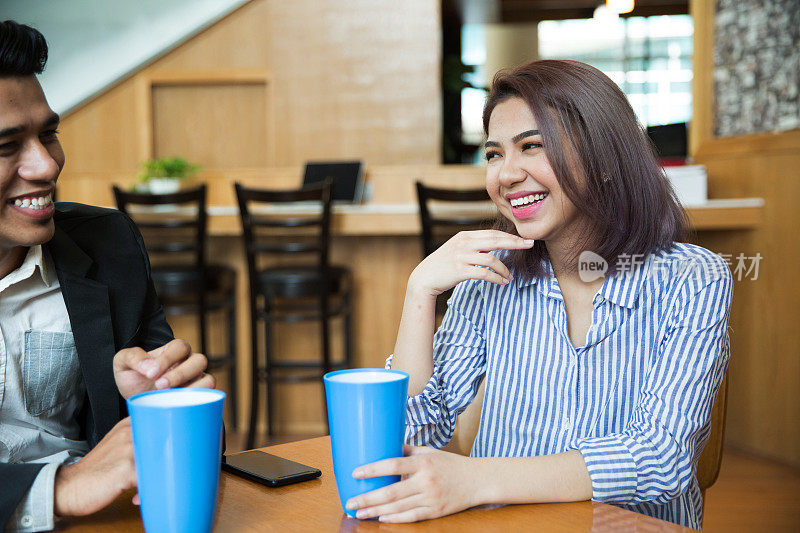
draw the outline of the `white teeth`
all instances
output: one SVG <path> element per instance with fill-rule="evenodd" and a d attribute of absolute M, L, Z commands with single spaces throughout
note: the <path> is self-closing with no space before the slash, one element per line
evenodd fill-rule
<path fill-rule="evenodd" d="M 523 197 L 515 199 L 510 199 L 510 204 L 514 207 L 519 207 L 536 202 L 540 201 L 546 197 L 548 193 L 536 193 L 538 194 L 533 194 Z"/>
<path fill-rule="evenodd" d="M 52 194 L 49 194 L 43 197 L 18 199 L 14 200 L 14 205 L 18 207 L 26 208 L 31 209 L 42 209 L 48 206 L 52 203 Z"/>

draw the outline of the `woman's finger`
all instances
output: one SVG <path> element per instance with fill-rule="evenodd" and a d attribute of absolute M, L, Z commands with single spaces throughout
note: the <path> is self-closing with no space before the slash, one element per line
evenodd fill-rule
<path fill-rule="evenodd" d="M 527 239 L 497 230 L 479 230 L 471 233 L 471 246 L 477 251 L 487 251 L 505 249 L 523 249 L 532 247 L 535 241 L 531 239 Z"/>
<path fill-rule="evenodd" d="M 482 280 L 501 285 L 505 285 L 509 283 L 509 279 L 504 277 L 489 269 L 477 266 L 468 266 L 465 271 L 468 279 Z"/>
<path fill-rule="evenodd" d="M 356 514 L 358 519 L 372 518 L 387 515 L 393 515 L 414 509 L 423 506 L 425 502 L 424 496 L 420 493 L 414 493 L 409 496 L 404 498 L 396 498 L 389 500 L 385 503 L 362 508 L 359 508 Z"/>
<path fill-rule="evenodd" d="M 389 523 L 407 523 L 436 518 L 436 516 L 431 508 L 429 507 L 420 506 L 401 512 L 394 514 L 382 515 L 378 518 L 380 522 Z"/>
<path fill-rule="evenodd" d="M 494 255 L 483 253 L 475 253 L 466 258 L 466 262 L 470 265 L 487 267 L 506 279 L 512 279 L 512 275 L 504 263 Z"/>
<path fill-rule="evenodd" d="M 355 469 L 352 474 L 354 478 L 361 479 L 393 475 L 413 474 L 417 470 L 415 462 L 412 459 L 404 457 L 386 459 L 364 465 Z"/>
<path fill-rule="evenodd" d="M 404 445 L 404 456 L 408 456 L 430 454 L 435 453 L 439 450 L 426 446 L 420 446 Z"/>
<path fill-rule="evenodd" d="M 346 502 L 346 510 L 355 510 L 370 509 L 387 505 L 416 495 L 420 492 L 413 482 L 407 481 L 401 481 L 357 496 L 352 498 Z M 377 517 L 380 513 L 368 515 Z"/>

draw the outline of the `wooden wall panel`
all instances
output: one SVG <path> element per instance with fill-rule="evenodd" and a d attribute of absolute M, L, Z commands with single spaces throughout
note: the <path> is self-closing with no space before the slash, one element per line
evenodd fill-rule
<path fill-rule="evenodd" d="M 800 278 L 797 274 L 800 263 L 800 240 L 796 237 L 800 219 L 797 203 L 800 199 L 800 131 L 721 138 L 712 138 L 713 90 L 714 2 L 710 0 L 693 0 L 689 6 L 695 19 L 694 108 L 690 144 L 695 161 L 707 166 L 709 179 L 709 196 L 714 197 L 764 197 L 764 223 L 754 230 L 722 233 L 703 232 L 697 236 L 698 243 L 717 252 L 762 256 L 758 280 L 735 281 L 731 324 L 732 355 L 729 370 L 729 387 L 726 441 L 730 445 L 800 467 L 800 361 L 800 329 L 797 325 L 800 296 Z"/>
<path fill-rule="evenodd" d="M 268 165 L 269 156 L 266 118 L 266 85 L 260 84 L 235 85 L 229 84 L 209 84 L 205 85 L 178 85 L 156 86 L 152 88 L 153 152 L 155 157 L 169 157 L 178 154 L 206 168 L 264 167 Z"/>
<path fill-rule="evenodd" d="M 708 167 L 710 184 L 717 194 L 728 196 L 761 196 L 765 198 L 764 223 L 753 231 L 698 235 L 699 243 L 718 252 L 754 256 L 759 252 L 762 257 L 757 281 L 749 279 L 735 282 L 731 327 L 731 354 L 727 438 L 729 444 L 800 467 L 800 375 L 800 330 L 797 326 L 800 280 L 797 275 L 797 266 L 800 262 L 800 242 L 796 235 L 800 220 L 796 205 L 800 195 L 800 142 L 794 151 L 776 151 L 707 155 L 701 146 L 696 158 Z"/>
<path fill-rule="evenodd" d="M 307 160 L 360 158 L 373 165 L 400 164 L 435 164 L 439 162 L 441 110 L 439 80 L 440 45 L 439 4 L 436 0 L 413 0 L 406 2 L 371 1 L 301 0 L 286 3 L 275 0 L 254 0 L 64 118 L 61 137 L 68 157 L 62 179 L 77 177 L 98 179 L 97 187 L 106 187 L 110 181 L 101 176 L 136 171 L 143 154 L 149 152 L 139 137 L 142 118 L 137 116 L 136 83 L 143 78 L 172 71 L 264 70 L 270 73 L 271 123 L 265 127 L 274 133 L 273 166 L 300 166 Z M 237 95 L 245 101 L 251 88 L 239 87 Z M 247 146 L 246 131 L 235 140 Z M 81 200 L 77 197 L 61 196 L 65 200 Z M 265 164 L 252 164 L 253 168 L 263 168 Z"/>

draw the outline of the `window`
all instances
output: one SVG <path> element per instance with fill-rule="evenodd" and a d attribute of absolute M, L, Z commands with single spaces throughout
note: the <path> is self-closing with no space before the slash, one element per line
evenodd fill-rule
<path fill-rule="evenodd" d="M 663 16 L 621 18 L 609 20 L 582 19 L 540 22 L 538 26 L 539 58 L 574 59 L 595 66 L 616 82 L 627 96 L 641 123 L 646 127 L 688 121 L 692 112 L 691 90 L 692 72 L 693 20 L 688 14 Z M 486 55 L 484 25 L 464 25 L 462 29 L 462 62 L 476 66 L 475 72 L 464 77 L 476 87 L 485 87 L 488 83 L 483 67 Z M 481 116 L 486 90 L 469 88 L 462 91 L 462 126 L 464 143 L 478 144 L 483 136 Z"/>
<path fill-rule="evenodd" d="M 609 21 L 589 19 L 556 21 L 544 21 L 539 24 L 539 57 L 545 58 L 573 59 L 587 63 L 601 70 L 617 83 L 627 96 L 641 123 L 647 126 L 689 121 L 691 114 L 692 49 L 693 21 L 689 15 L 620 18 Z"/>

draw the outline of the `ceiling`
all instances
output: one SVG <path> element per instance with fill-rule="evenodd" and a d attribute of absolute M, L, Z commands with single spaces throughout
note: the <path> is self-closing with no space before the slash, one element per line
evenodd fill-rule
<path fill-rule="evenodd" d="M 500 23 L 529 22 L 578 18 L 591 18 L 594 10 L 604 0 L 442 0 L 443 18 L 458 20 L 462 23 Z M 623 16 L 647 16 L 667 14 L 688 14 L 688 0 L 635 0 L 635 11 Z"/>

